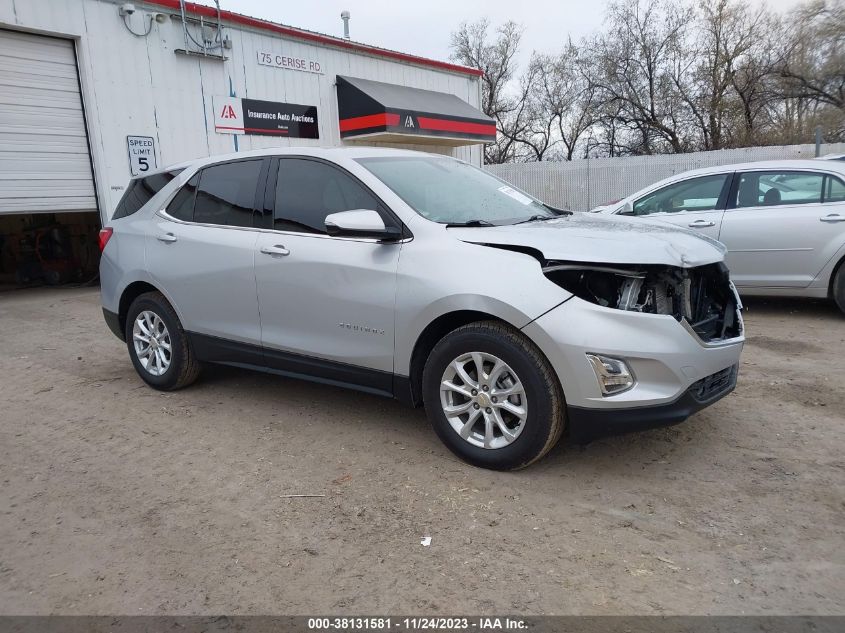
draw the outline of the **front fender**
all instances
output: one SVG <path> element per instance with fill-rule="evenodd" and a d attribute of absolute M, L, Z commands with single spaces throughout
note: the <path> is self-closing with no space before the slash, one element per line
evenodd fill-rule
<path fill-rule="evenodd" d="M 572 296 L 543 275 L 540 262 L 530 255 L 481 245 L 462 243 L 457 240 L 445 246 L 441 241 L 415 240 L 403 248 L 399 263 L 396 305 L 396 333 L 394 373 L 409 376 L 412 353 L 417 341 L 427 326 L 440 317 L 456 311 L 472 311 L 484 313 L 506 322 L 519 329 Z"/>

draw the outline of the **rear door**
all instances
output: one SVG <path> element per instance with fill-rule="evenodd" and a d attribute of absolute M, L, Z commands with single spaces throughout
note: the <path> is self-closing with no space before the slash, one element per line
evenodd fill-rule
<path fill-rule="evenodd" d="M 265 358 L 271 366 L 298 373 L 308 373 L 339 382 L 362 385 L 378 391 L 390 391 L 392 387 L 396 275 L 401 243 L 383 243 L 373 239 L 328 236 L 325 230 L 325 215 L 346 210 L 371 209 L 379 212 L 387 225 L 398 223 L 373 193 L 350 174 L 332 164 L 314 158 L 279 158 L 268 180 L 268 192 L 274 188 L 274 213 L 259 239 L 256 257 L 256 272 Z"/>
<path fill-rule="evenodd" d="M 254 159 L 224 163 L 204 168 L 181 189 L 166 208 L 152 217 L 152 229 L 146 239 L 147 267 L 176 309 L 186 330 L 211 337 L 260 345 L 260 328 L 254 271 L 254 256 L 259 232 L 253 225 L 258 186 L 263 180 L 269 160 Z"/>
<path fill-rule="evenodd" d="M 728 248 L 727 263 L 737 287 L 807 287 L 845 241 L 845 186 L 839 177 L 821 172 L 792 170 L 767 170 L 739 172 L 732 191 L 719 238 Z"/>
<path fill-rule="evenodd" d="M 718 238 L 730 184 L 732 172 L 694 177 L 673 183 L 651 192 L 633 202 L 633 215 L 662 220 L 686 228 L 693 229 L 715 239 Z"/>

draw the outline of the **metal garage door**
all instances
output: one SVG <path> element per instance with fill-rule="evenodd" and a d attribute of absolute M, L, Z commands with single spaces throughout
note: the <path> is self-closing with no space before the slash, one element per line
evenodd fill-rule
<path fill-rule="evenodd" d="M 96 210 L 96 202 L 78 79 L 74 47 L 71 41 L 0 29 L 0 214 Z"/>

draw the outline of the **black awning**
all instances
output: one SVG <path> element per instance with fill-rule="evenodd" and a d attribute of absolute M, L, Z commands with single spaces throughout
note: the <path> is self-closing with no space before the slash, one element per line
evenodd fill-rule
<path fill-rule="evenodd" d="M 455 95 L 356 78 L 337 76 L 337 94 L 341 137 L 348 140 L 359 138 L 391 142 L 440 144 L 452 146 L 491 142 L 495 141 L 496 130 L 494 121 Z"/>

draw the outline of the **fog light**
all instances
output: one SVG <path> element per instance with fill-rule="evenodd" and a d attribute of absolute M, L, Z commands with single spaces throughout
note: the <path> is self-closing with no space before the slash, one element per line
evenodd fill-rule
<path fill-rule="evenodd" d="M 631 388 L 635 383 L 634 377 L 625 363 L 621 360 L 595 354 L 585 354 L 592 365 L 594 371 L 603 395 L 614 395 L 625 391 Z"/>

